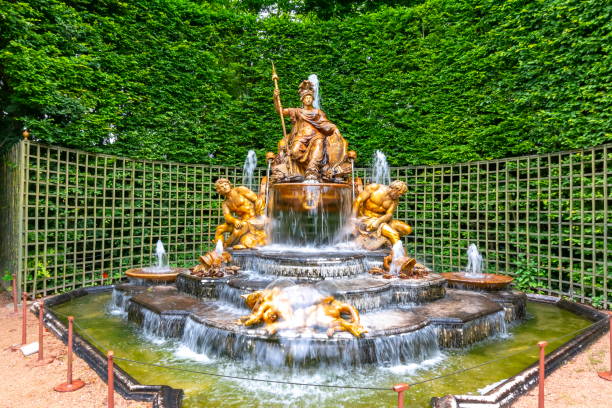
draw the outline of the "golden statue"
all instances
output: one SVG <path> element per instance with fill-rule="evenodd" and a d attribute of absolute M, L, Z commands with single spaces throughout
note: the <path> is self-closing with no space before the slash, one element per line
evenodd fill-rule
<path fill-rule="evenodd" d="M 411 226 L 399 220 L 394 220 L 393 218 L 400 196 L 407 192 L 407 185 L 402 181 L 396 180 L 388 186 L 377 184 L 368 184 L 359 194 L 353 204 L 353 215 L 356 219 L 357 241 L 364 248 L 370 250 L 375 250 L 385 246 L 392 246 L 399 241 L 402 236 L 410 234 L 412 230 Z"/>
<path fill-rule="evenodd" d="M 199 257 L 200 264 L 197 265 L 191 269 L 191 274 L 203 278 L 220 278 L 229 275 L 233 275 L 237 274 L 240 267 L 230 265 L 232 258 L 230 253 L 223 250 L 222 241 L 217 241 L 217 248 Z"/>
<path fill-rule="evenodd" d="M 357 337 L 368 331 L 361 326 L 358 312 L 353 306 L 336 300 L 330 296 L 322 298 L 317 302 L 311 305 L 294 309 L 292 296 L 278 287 L 254 292 L 243 296 L 247 305 L 252 311 L 251 315 L 240 318 L 238 323 L 248 326 L 264 323 L 267 332 L 271 335 L 281 330 L 310 330 L 317 327 L 326 328 L 328 337 L 332 337 L 336 331 L 347 331 Z"/>
<path fill-rule="evenodd" d="M 273 79 L 275 83 L 274 98 L 274 105 L 277 112 L 281 117 L 284 138 L 278 142 L 278 154 L 273 156 L 272 177 L 272 182 L 310 180 L 343 182 L 351 172 L 351 160 L 355 159 L 356 155 L 354 151 L 349 152 L 347 143 L 334 123 L 328 120 L 324 112 L 313 105 L 315 98 L 315 87 L 311 81 L 305 80 L 301 83 L 298 90 L 302 104 L 302 108 L 282 108 L 279 89 L 277 84 L 278 78 L 273 67 Z M 284 116 L 291 118 L 292 128 L 289 134 L 285 133 Z"/>
<path fill-rule="evenodd" d="M 225 247 L 231 246 L 235 249 L 244 249 L 264 245 L 266 244 L 266 235 L 264 228 L 263 214 L 265 206 L 265 198 L 264 194 L 260 194 L 259 196 L 245 186 L 232 187 L 229 180 L 222 178 L 216 181 L 215 186 L 217 192 L 225 198 L 222 205 L 222 209 L 225 222 L 217 226 L 214 239 L 215 242 L 222 241 Z M 225 234 L 228 234 L 228 238 L 225 238 Z"/>
<path fill-rule="evenodd" d="M 393 249 L 390 254 L 383 259 L 383 267 L 374 267 L 370 268 L 369 273 L 375 275 L 381 275 L 386 279 L 390 279 L 398 276 L 401 279 L 416 279 L 425 277 L 432 271 L 422 264 L 417 263 L 416 259 L 406 256 L 401 256 L 394 260 Z"/>

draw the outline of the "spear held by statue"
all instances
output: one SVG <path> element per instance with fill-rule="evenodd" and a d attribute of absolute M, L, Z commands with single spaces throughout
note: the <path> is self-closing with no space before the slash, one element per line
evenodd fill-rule
<path fill-rule="evenodd" d="M 279 88 L 278 83 L 279 78 L 276 72 L 274 62 L 272 62 L 272 79 L 274 83 L 275 95 L 275 102 L 277 103 L 282 127 L 283 134 L 283 138 L 285 142 L 285 152 L 290 173 L 293 174 L 293 168 L 291 156 L 289 150 L 289 141 L 287 138 L 285 122 L 283 115 L 283 111 L 282 104 L 280 98 L 280 92 Z"/>

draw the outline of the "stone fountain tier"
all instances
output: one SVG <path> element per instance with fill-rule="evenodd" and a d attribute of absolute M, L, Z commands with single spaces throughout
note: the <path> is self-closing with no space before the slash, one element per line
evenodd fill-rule
<path fill-rule="evenodd" d="M 161 337 L 177 338 L 194 351 L 212 356 L 227 356 L 273 366 L 323 364 L 335 365 L 384 364 L 396 364 L 421 361 L 438 352 L 439 348 L 465 347 L 491 336 L 505 332 L 509 315 L 499 298 L 499 293 L 476 293 L 458 290 L 449 290 L 445 298 L 411 308 L 392 308 L 361 314 L 361 323 L 370 331 L 361 338 L 356 338 L 345 332 L 336 333 L 331 339 L 323 332 L 305 333 L 283 332 L 270 336 L 263 327 L 245 327 L 237 323 L 238 318 L 244 315 L 243 311 L 222 302 L 203 302 L 194 297 L 176 292 L 149 287 L 138 292 L 137 288 L 128 285 L 115 287 L 117 291 L 130 291 L 132 296 L 127 305 L 128 319 L 142 326 L 144 330 Z M 508 293 L 503 302 L 514 297 L 516 301 L 520 296 Z"/>
<path fill-rule="evenodd" d="M 276 250 L 263 248 L 261 249 L 239 250 L 230 251 L 234 262 L 242 269 L 279 277 L 285 277 L 300 280 L 315 280 L 335 278 L 347 278 L 367 273 L 372 266 L 380 266 L 384 257 L 389 254 L 384 251 L 334 251 L 316 250 L 306 251 Z"/>
<path fill-rule="evenodd" d="M 352 305 L 361 311 L 369 311 L 394 306 L 422 304 L 442 298 L 445 294 L 445 280 L 439 275 L 433 273 L 423 278 L 406 280 L 398 279 L 386 279 L 364 275 L 354 278 L 346 279 L 323 280 L 312 282 L 302 282 L 301 285 L 313 286 L 323 294 L 330 295 Z M 210 279 L 201 279 L 188 274 L 181 274 L 177 277 L 176 286 L 182 292 L 199 298 L 203 300 L 219 300 L 238 308 L 243 308 L 244 300 L 239 296 L 264 289 L 277 280 L 274 276 L 244 273 L 230 278 Z"/>
<path fill-rule="evenodd" d="M 189 270 L 184 268 L 171 268 L 166 272 L 162 272 L 158 273 L 154 272 L 149 272 L 144 268 L 130 268 L 125 273 L 131 282 L 148 285 L 155 285 L 174 282 L 179 273 L 189 273 Z"/>
<path fill-rule="evenodd" d="M 452 288 L 485 291 L 496 291 L 508 289 L 514 278 L 505 275 L 485 273 L 482 277 L 471 277 L 464 272 L 449 272 L 440 274 L 448 281 L 448 286 Z"/>

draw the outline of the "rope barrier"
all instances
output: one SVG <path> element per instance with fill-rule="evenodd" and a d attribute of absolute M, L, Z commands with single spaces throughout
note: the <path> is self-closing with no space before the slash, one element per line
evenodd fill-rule
<path fill-rule="evenodd" d="M 130 363 L 176 371 L 180 371 L 222 378 L 278 384 L 283 384 L 295 386 L 322 387 L 328 388 L 383 391 L 394 390 L 394 387 L 364 387 L 348 385 L 336 385 L 328 384 L 308 383 L 274 380 L 250 377 L 236 376 L 215 373 L 207 371 L 194 370 L 167 365 L 144 362 L 116 356 L 114 356 L 114 360 L 124 361 Z M 424 380 L 408 384 L 411 387 L 446 378 L 469 371 L 521 354 L 529 349 L 535 348 L 535 346 L 530 345 L 521 347 L 518 351 L 499 357 L 492 359 L 482 363 L 446 374 L 429 378 Z M 73 322 L 74 326 L 80 329 L 79 334 L 90 341 L 95 346 L 104 353 L 106 350 L 94 337 L 87 333 L 85 329 L 77 323 Z M 561 335 L 549 340 L 548 344 L 561 340 L 570 336 L 574 336 L 591 328 L 601 322 L 595 322 L 590 325 L 572 332 Z M 61 317 L 67 318 L 68 316 L 53 310 L 53 313 Z"/>
<path fill-rule="evenodd" d="M 291 385 L 304 386 L 325 387 L 330 388 L 353 389 L 386 391 L 393 389 L 390 387 L 364 387 L 344 385 L 319 384 L 309 383 L 303 383 L 274 380 L 255 378 L 249 377 L 233 376 L 208 372 L 196 370 L 186 369 L 175 367 L 158 364 L 141 362 L 125 358 L 115 357 L 115 360 L 119 360 L 133 363 L 143 365 L 178 371 L 183 371 L 191 373 L 202 374 L 217 377 L 242 380 Z"/>

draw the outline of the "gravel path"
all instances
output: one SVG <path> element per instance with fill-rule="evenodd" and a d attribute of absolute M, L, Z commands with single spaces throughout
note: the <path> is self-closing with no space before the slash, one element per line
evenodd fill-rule
<path fill-rule="evenodd" d="M 12 315 L 13 307 L 6 292 L 0 292 L 0 374 L 0 408 L 30 407 L 35 408 L 103 408 L 107 406 L 107 386 L 86 363 L 75 355 L 73 362 L 73 379 L 80 379 L 86 383 L 85 387 L 75 392 L 64 393 L 54 392 L 53 387 L 66 381 L 66 347 L 52 333 L 44 333 L 44 347 L 45 357 L 55 356 L 55 360 L 50 364 L 39 367 L 32 367 L 28 365 L 37 360 L 37 353 L 25 358 L 20 351 L 12 352 L 10 346 L 21 342 L 21 318 Z M 150 408 L 153 404 L 125 400 L 119 394 L 115 393 L 115 408 Z M 38 326 L 36 317 L 28 311 L 27 339 L 28 343 L 38 341 Z"/>
<path fill-rule="evenodd" d="M 610 361 L 609 334 L 608 332 L 595 343 L 547 377 L 545 383 L 545 406 L 552 408 L 612 408 L 612 382 L 604 380 L 598 377 L 597 372 L 610 370 Z M 538 390 L 537 386 L 512 404 L 512 408 L 533 408 L 538 406 Z"/>

